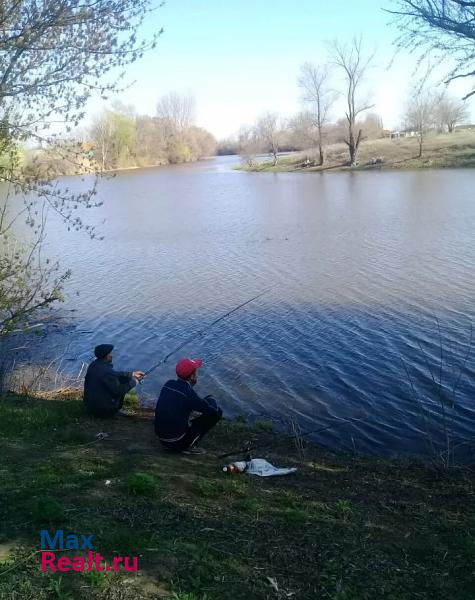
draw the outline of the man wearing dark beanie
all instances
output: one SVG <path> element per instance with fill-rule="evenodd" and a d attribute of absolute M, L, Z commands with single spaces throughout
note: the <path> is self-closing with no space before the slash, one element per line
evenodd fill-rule
<path fill-rule="evenodd" d="M 111 417 L 119 411 L 122 407 L 125 395 L 144 377 L 143 371 L 125 372 L 114 371 L 112 363 L 112 355 L 113 345 L 109 344 L 97 345 L 94 351 L 96 358 L 89 366 L 85 376 L 83 401 L 88 413 L 94 416 L 106 418 Z"/>

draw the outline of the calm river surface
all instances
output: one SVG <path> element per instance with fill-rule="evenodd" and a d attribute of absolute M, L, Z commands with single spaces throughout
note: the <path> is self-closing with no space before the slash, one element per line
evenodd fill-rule
<path fill-rule="evenodd" d="M 102 242 L 89 242 L 84 234 L 71 234 L 51 218 L 47 252 L 73 269 L 65 310 L 77 309 L 67 335 L 67 369 L 78 370 L 98 342 L 115 343 L 115 367 L 148 369 L 193 332 L 201 329 L 222 314 L 271 286 L 272 291 L 223 321 L 178 354 L 204 358 L 198 392 L 214 394 L 229 415 L 246 413 L 298 418 L 303 428 L 312 429 L 332 423 L 335 418 L 363 417 L 366 421 L 324 431 L 315 438 L 326 445 L 376 454 L 424 453 L 428 429 L 436 442 L 443 439 L 439 393 L 431 378 L 442 379 L 442 400 L 461 453 L 473 453 L 468 442 L 475 440 L 475 348 L 460 374 L 469 347 L 470 327 L 475 315 L 475 170 L 301 174 L 241 173 L 230 170 L 238 159 L 226 157 L 191 165 L 124 172 L 99 184 L 99 196 L 105 205 L 86 214 L 107 238 Z M 174 357 L 141 385 L 140 393 L 152 401 L 164 381 L 173 374 Z M 60 341 L 58 335 L 44 338 L 47 346 Z M 66 181 L 72 188 L 82 185 L 79 178 Z"/>

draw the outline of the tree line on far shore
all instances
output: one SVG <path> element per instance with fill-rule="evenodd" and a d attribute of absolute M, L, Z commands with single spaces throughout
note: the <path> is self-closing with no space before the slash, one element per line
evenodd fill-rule
<path fill-rule="evenodd" d="M 191 92 L 183 94 L 169 92 L 158 100 L 155 116 L 138 115 L 133 106 L 127 106 L 120 102 L 115 102 L 111 108 L 105 108 L 93 121 L 91 126 L 81 131 L 76 131 L 66 139 L 58 139 L 44 147 L 38 148 L 30 153 L 31 172 L 40 171 L 42 175 L 55 176 L 92 170 L 107 171 L 118 169 L 164 165 L 188 162 L 216 155 L 217 142 L 211 133 L 195 125 L 195 99 Z"/>
<path fill-rule="evenodd" d="M 375 112 L 371 97 L 364 92 L 364 82 L 374 63 L 374 55 L 365 51 L 361 37 L 348 43 L 334 42 L 327 62 L 320 64 L 309 62 L 303 63 L 296 81 L 301 91 L 302 110 L 289 118 L 282 118 L 275 111 L 262 114 L 252 125 L 242 126 L 235 136 L 218 143 L 211 133 L 195 125 L 195 99 L 191 92 L 183 94 L 171 91 L 158 100 L 155 116 L 137 114 L 134 107 L 118 102 L 102 111 L 88 128 L 29 153 L 30 173 L 50 177 L 87 171 L 107 171 L 124 168 L 154 166 L 188 162 L 219 154 L 239 154 L 252 167 L 258 154 L 271 154 L 276 165 L 279 152 L 310 150 L 315 156 L 313 163 L 319 167 L 325 164 L 327 146 L 342 142 L 348 147 L 348 166 L 357 165 L 359 148 L 362 141 L 390 137 L 391 132 L 384 128 L 382 118 Z M 452 133 L 456 126 L 467 121 L 469 114 L 466 102 L 429 83 L 430 72 L 426 73 L 410 85 L 411 91 L 402 107 L 400 131 L 410 131 L 418 140 L 420 158 L 423 152 L 426 135 L 431 131 Z M 331 120 L 340 97 L 344 97 L 345 115 L 337 120 Z M 335 71 L 341 75 L 341 84 L 337 87 L 330 73 Z"/>
<path fill-rule="evenodd" d="M 385 129 L 381 117 L 371 110 L 375 106 L 364 92 L 362 85 L 368 72 L 373 65 L 374 54 L 365 52 L 361 38 L 346 44 L 333 42 L 328 64 L 303 63 L 297 81 L 302 93 L 303 109 L 291 118 L 283 119 L 275 112 L 268 112 L 260 116 L 253 125 L 242 127 L 236 136 L 222 141 L 218 146 L 218 154 L 240 154 L 251 167 L 257 154 L 271 154 L 276 165 L 279 152 L 315 149 L 315 165 L 322 166 L 326 161 L 326 146 L 337 143 L 345 143 L 348 149 L 348 164 L 354 167 L 357 163 L 359 146 L 362 141 L 392 136 L 391 132 Z M 401 117 L 401 130 L 417 136 L 419 143 L 419 158 L 423 152 L 425 137 L 430 131 L 452 133 L 457 125 L 466 122 L 470 113 L 464 101 L 453 96 L 445 89 L 441 90 L 428 82 L 430 73 L 426 72 L 419 80 L 413 82 L 410 94 L 406 100 Z M 330 119 L 339 97 L 344 97 L 345 116 L 335 121 Z M 337 90 L 330 76 L 331 67 L 341 74 L 343 82 Z"/>

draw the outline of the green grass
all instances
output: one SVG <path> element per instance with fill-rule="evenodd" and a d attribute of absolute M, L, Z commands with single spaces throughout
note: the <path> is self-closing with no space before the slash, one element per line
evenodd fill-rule
<path fill-rule="evenodd" d="M 158 483 L 155 477 L 149 474 L 145 473 L 138 472 L 131 474 L 128 478 L 128 488 L 130 492 L 134 495 L 153 495 L 156 491 Z"/>
<path fill-rule="evenodd" d="M 417 463 L 378 460 L 331 453 L 309 444 L 306 459 L 302 463 L 290 441 L 264 428 L 223 421 L 206 440 L 207 456 L 180 456 L 161 451 L 156 441 L 150 416 L 120 417 L 105 422 L 85 416 L 80 401 L 50 401 L 12 396 L 0 402 L 0 600 L 102 599 L 123 600 L 170 598 L 177 600 L 262 600 L 271 598 L 408 600 L 429 599 L 473 600 L 475 545 L 474 475 L 470 470 L 433 471 Z M 110 561 L 114 555 L 139 556 L 139 573 L 67 573 L 42 575 L 39 566 L 39 532 L 44 527 L 94 535 L 94 548 Z M 299 466 L 295 476 L 264 479 L 241 474 L 228 475 L 221 472 L 223 462 L 215 457 L 222 451 L 239 447 L 250 438 L 269 447 L 260 454 L 278 465 Z M 109 434 L 105 439 L 97 439 L 98 432 Z"/>
<path fill-rule="evenodd" d="M 36 501 L 32 508 L 32 520 L 36 525 L 45 526 L 55 525 L 57 523 L 61 523 L 64 519 L 64 508 L 60 502 L 53 498 L 47 496 L 43 496 L 36 499 Z"/>
<path fill-rule="evenodd" d="M 127 409 L 132 410 L 136 410 L 139 408 L 140 402 L 137 392 L 137 391 L 134 387 L 133 389 L 129 391 L 126 395 L 124 399 L 124 408 Z"/>

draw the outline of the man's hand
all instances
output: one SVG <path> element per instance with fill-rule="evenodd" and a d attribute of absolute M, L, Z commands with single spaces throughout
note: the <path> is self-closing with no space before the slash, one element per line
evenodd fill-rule
<path fill-rule="evenodd" d="M 133 378 L 140 382 L 144 377 L 145 375 L 145 373 L 141 371 L 134 371 L 132 374 Z"/>

